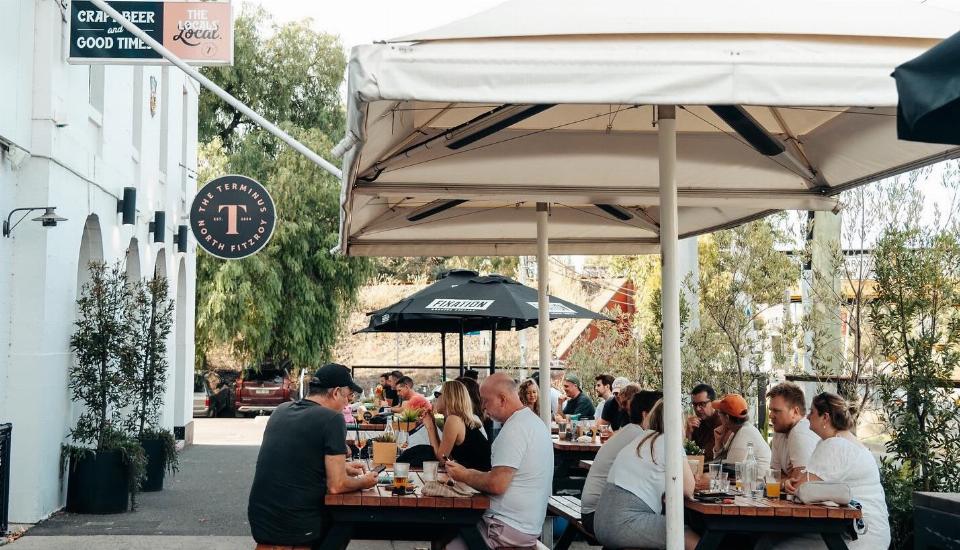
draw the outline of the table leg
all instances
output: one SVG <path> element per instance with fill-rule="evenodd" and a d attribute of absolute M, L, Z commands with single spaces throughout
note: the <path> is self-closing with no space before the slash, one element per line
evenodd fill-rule
<path fill-rule="evenodd" d="M 717 550 L 725 535 L 723 532 L 712 531 L 707 529 L 703 534 L 695 550 Z"/>
<path fill-rule="evenodd" d="M 477 525 L 467 526 L 461 527 L 459 533 L 465 544 L 469 550 L 488 550 L 486 544 L 479 531 Z"/>
<path fill-rule="evenodd" d="M 825 543 L 829 550 L 849 550 L 842 536 L 838 533 L 820 533 Z"/>
<path fill-rule="evenodd" d="M 332 526 L 325 537 L 322 548 L 332 550 L 346 550 L 352 537 L 352 526 L 339 523 Z"/>

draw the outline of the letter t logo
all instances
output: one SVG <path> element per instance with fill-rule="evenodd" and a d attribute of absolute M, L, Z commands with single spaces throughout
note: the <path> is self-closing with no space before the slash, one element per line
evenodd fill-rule
<path fill-rule="evenodd" d="M 245 213 L 247 209 L 246 205 L 220 205 L 218 211 L 221 212 L 225 209 L 227 209 L 227 215 L 228 227 L 226 235 L 238 235 L 237 226 L 237 208 L 241 208 Z"/>

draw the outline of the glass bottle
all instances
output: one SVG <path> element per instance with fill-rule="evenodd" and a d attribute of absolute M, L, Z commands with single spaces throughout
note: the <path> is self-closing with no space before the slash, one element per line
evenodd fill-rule
<path fill-rule="evenodd" d="M 743 484 L 745 494 L 751 498 L 757 499 L 762 493 L 762 485 L 758 483 L 759 474 L 758 467 L 758 463 L 755 454 L 752 441 L 747 444 L 747 455 L 743 465 Z"/>

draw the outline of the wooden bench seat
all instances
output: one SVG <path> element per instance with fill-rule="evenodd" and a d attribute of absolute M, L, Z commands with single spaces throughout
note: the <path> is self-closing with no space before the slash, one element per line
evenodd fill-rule
<path fill-rule="evenodd" d="M 548 503 L 548 514 L 566 519 L 569 525 L 554 545 L 553 550 L 568 550 L 571 544 L 576 540 L 581 539 L 593 546 L 599 546 L 599 542 L 584 528 L 581 519 L 581 501 L 578 497 L 559 495 L 552 495 Z"/>

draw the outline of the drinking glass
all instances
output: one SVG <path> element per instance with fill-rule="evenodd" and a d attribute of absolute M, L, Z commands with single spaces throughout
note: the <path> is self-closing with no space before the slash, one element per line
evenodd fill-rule
<path fill-rule="evenodd" d="M 744 489 L 744 462 L 737 462 L 735 465 L 735 484 L 736 490 L 742 494 Z"/>
<path fill-rule="evenodd" d="M 766 498 L 779 499 L 780 495 L 780 488 L 781 472 L 772 469 L 768 471 L 766 478 Z"/>
<path fill-rule="evenodd" d="M 721 470 L 721 463 L 711 463 L 708 465 L 709 469 L 710 491 L 718 491 L 718 480 L 719 474 Z"/>
<path fill-rule="evenodd" d="M 699 465 L 699 461 L 695 459 L 688 459 L 688 464 L 694 476 L 695 481 L 699 478 L 702 473 L 697 471 L 698 465 Z"/>
<path fill-rule="evenodd" d="M 437 479 L 437 475 L 439 467 L 439 461 L 423 461 L 423 481 L 434 481 Z"/>
<path fill-rule="evenodd" d="M 409 463 L 402 463 L 398 462 L 394 464 L 394 487 L 396 488 L 405 490 L 407 485 L 409 472 Z"/>
<path fill-rule="evenodd" d="M 727 492 L 729 489 L 729 472 L 721 470 L 718 477 L 717 486 L 717 490 L 723 492 Z"/>

